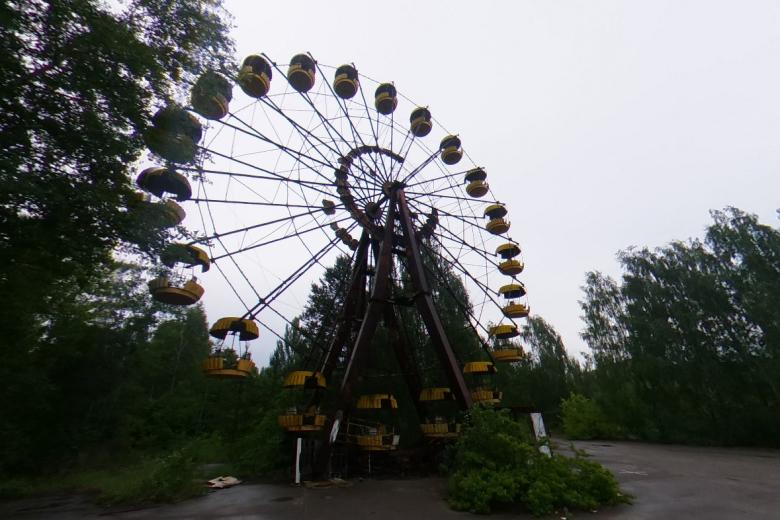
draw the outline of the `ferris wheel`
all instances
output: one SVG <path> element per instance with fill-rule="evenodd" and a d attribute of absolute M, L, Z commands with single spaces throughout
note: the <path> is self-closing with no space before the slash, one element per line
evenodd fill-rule
<path fill-rule="evenodd" d="M 412 306 L 418 311 L 443 373 L 443 385 L 423 388 L 415 372 L 414 356 L 400 347 L 396 352 L 421 410 L 422 435 L 432 439 L 453 438 L 460 429 L 446 407 L 465 409 L 476 403 L 498 404 L 502 395 L 490 382 L 496 363 L 520 361 L 523 350 L 512 339 L 518 336 L 518 319 L 529 316 L 525 285 L 517 278 L 524 270 L 520 245 L 511 237 L 508 210 L 489 185 L 487 169 L 470 160 L 460 136 L 442 127 L 430 106 L 411 102 L 390 82 L 380 82 L 359 73 L 354 63 L 333 67 L 318 63 L 311 54 L 298 54 L 285 64 L 263 54 L 248 56 L 234 75 L 206 72 L 192 87 L 189 107 L 169 106 L 158 110 L 145 137 L 149 149 L 165 163 L 142 171 L 136 183 L 153 197 L 137 203 L 164 216 L 168 226 L 178 225 L 189 213 L 188 225 L 196 238 L 170 247 L 160 260 L 166 271 L 148 284 L 155 299 L 174 305 L 192 305 L 205 294 L 193 272 L 197 269 L 221 277 L 234 296 L 236 315 L 216 320 L 210 331 L 216 342 L 211 356 L 204 363 L 204 373 L 209 377 L 248 378 L 255 370 L 247 343 L 266 333 L 284 339 L 284 332 L 269 325 L 278 322 L 301 329 L 292 319 L 301 309 L 291 290 L 342 255 L 349 257 L 351 273 L 341 302 L 339 324 L 304 357 L 306 365 L 287 375 L 283 386 L 301 392 L 307 404 L 278 418 L 282 428 L 298 434 L 323 432 L 333 443 L 343 431 L 359 448 L 370 451 L 393 450 L 399 440 L 386 422 L 342 430 L 350 412 L 395 409 L 399 403 L 392 394 L 356 394 L 356 380 L 378 323 L 398 327 L 392 288 L 403 274 L 413 289 Z M 443 328 L 432 284 L 456 296 L 464 321 L 485 348 L 481 359 L 458 359 Z M 449 286 L 445 270 L 456 275 L 469 294 L 470 303 L 457 299 L 457 291 Z M 332 410 L 321 410 L 319 394 L 329 389 L 337 393 Z"/>

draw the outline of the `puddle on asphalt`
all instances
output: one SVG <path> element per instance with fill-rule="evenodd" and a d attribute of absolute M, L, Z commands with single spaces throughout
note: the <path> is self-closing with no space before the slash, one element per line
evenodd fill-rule
<path fill-rule="evenodd" d="M 284 502 L 293 500 L 293 497 L 285 496 L 281 497 L 276 497 L 272 499 L 271 500 L 271 501 L 278 502 Z"/>

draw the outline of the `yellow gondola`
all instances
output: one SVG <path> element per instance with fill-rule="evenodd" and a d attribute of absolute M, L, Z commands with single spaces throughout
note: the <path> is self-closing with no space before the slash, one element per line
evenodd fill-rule
<path fill-rule="evenodd" d="M 425 402 L 432 401 L 450 401 L 455 399 L 454 395 L 449 387 L 432 387 L 422 389 L 419 398 L 420 401 Z"/>
<path fill-rule="evenodd" d="M 220 378 L 240 378 L 247 377 L 257 371 L 245 344 L 242 349 L 243 353 L 238 354 L 233 346 L 228 346 L 227 339 L 229 335 L 241 342 L 250 341 L 259 338 L 259 329 L 257 323 L 251 319 L 235 317 L 224 317 L 217 320 L 208 331 L 210 335 L 219 340 L 215 349 L 203 363 L 203 372 L 207 377 Z"/>
<path fill-rule="evenodd" d="M 500 391 L 487 388 L 477 388 L 471 392 L 472 402 L 493 406 L 499 404 L 502 398 L 502 392 Z"/>
<path fill-rule="evenodd" d="M 354 443 L 363 451 L 391 451 L 397 449 L 400 437 L 393 433 L 387 431 L 387 427 L 382 424 L 378 424 L 374 427 L 363 428 L 364 431 L 354 436 Z"/>
<path fill-rule="evenodd" d="M 187 178 L 183 175 L 169 168 L 163 167 L 151 167 L 143 170 L 136 179 L 137 186 L 161 199 L 165 193 L 173 194 L 178 201 L 184 201 L 189 199 L 192 194 L 191 186 Z"/>
<path fill-rule="evenodd" d="M 168 228 L 177 226 L 185 219 L 186 213 L 182 207 L 170 199 L 157 202 L 152 202 L 146 194 L 136 192 L 128 202 L 128 208 L 141 216 L 141 225 L 145 227 L 162 228 Z"/>
<path fill-rule="evenodd" d="M 506 216 L 507 212 L 508 212 L 504 204 L 499 203 L 495 203 L 486 207 L 484 211 L 484 216 L 490 219 L 502 218 Z"/>
<path fill-rule="evenodd" d="M 465 182 L 467 183 L 466 190 L 469 196 L 476 198 L 480 198 L 489 192 L 489 185 L 485 181 L 487 174 L 483 168 L 475 168 L 468 171 L 465 176 Z"/>
<path fill-rule="evenodd" d="M 518 336 L 519 332 L 516 326 L 512 324 L 505 324 L 491 327 L 489 331 L 490 336 L 500 339 L 510 339 Z"/>
<path fill-rule="evenodd" d="M 325 389 L 327 388 L 325 376 L 319 372 L 311 371 L 304 371 L 303 370 L 290 372 L 285 378 L 283 384 L 283 388 L 295 388 L 318 389 Z"/>
<path fill-rule="evenodd" d="M 489 190 L 489 184 L 483 181 L 471 181 L 466 187 L 466 191 L 469 196 L 476 198 L 480 198 L 487 194 Z"/>
<path fill-rule="evenodd" d="M 457 437 L 461 430 L 462 425 L 454 422 L 449 422 L 441 418 L 437 418 L 431 422 L 424 422 L 419 425 L 421 429 L 424 437 L 434 439 L 449 439 Z"/>
<path fill-rule="evenodd" d="M 153 298 L 159 302 L 171 305 L 178 305 L 182 306 L 191 305 L 199 301 L 204 292 L 204 288 L 198 284 L 194 277 L 179 287 L 173 285 L 167 276 L 160 276 L 148 282 L 148 287 Z"/>
<path fill-rule="evenodd" d="M 498 266 L 500 272 L 505 275 L 511 276 L 515 276 L 523 272 L 524 267 L 523 263 L 515 259 L 511 259 L 500 263 Z"/>
<path fill-rule="evenodd" d="M 388 115 L 392 113 L 397 106 L 397 91 L 393 84 L 389 83 L 383 83 L 378 86 L 375 92 L 375 107 L 378 112 L 384 115 Z"/>
<path fill-rule="evenodd" d="M 397 409 L 398 407 L 397 401 L 393 395 L 389 394 L 367 394 L 359 397 L 356 404 L 356 409 Z"/>
<path fill-rule="evenodd" d="M 161 262 L 168 267 L 172 268 L 176 263 L 180 263 L 187 267 L 193 267 L 197 265 L 201 267 L 202 272 L 208 271 L 211 263 L 208 254 L 202 249 L 196 246 L 189 244 L 181 244 L 175 243 L 169 245 L 160 256 Z"/>
<path fill-rule="evenodd" d="M 316 65 L 314 60 L 309 56 L 305 54 L 299 54 L 294 56 L 291 60 L 288 70 L 287 78 L 290 85 L 297 91 L 303 93 L 308 92 L 313 86 L 315 82 Z"/>
<path fill-rule="evenodd" d="M 190 101 L 194 110 L 206 119 L 215 120 L 221 119 L 227 115 L 229 110 L 229 104 L 232 98 L 232 86 L 228 80 L 222 76 L 212 71 L 208 71 L 199 77 L 192 89 Z"/>
<path fill-rule="evenodd" d="M 507 299 L 514 299 L 523 297 L 526 293 L 526 290 L 523 284 L 519 282 L 515 282 L 502 286 L 499 290 L 499 294 L 503 296 Z"/>
<path fill-rule="evenodd" d="M 463 374 L 486 375 L 495 374 L 496 370 L 495 366 L 492 362 L 486 361 L 476 361 L 472 362 L 468 362 L 464 365 Z"/>
<path fill-rule="evenodd" d="M 522 303 L 512 303 L 502 307 L 502 311 L 505 316 L 509 318 L 524 318 L 528 316 L 530 312 L 530 308 L 526 305 Z"/>
<path fill-rule="evenodd" d="M 288 410 L 286 414 L 278 416 L 278 424 L 287 431 L 296 433 L 317 432 L 322 430 L 325 425 L 327 419 L 326 415 L 318 413 L 316 409 L 300 413 L 297 409 L 293 408 Z"/>
<path fill-rule="evenodd" d="M 523 351 L 521 347 L 516 346 L 509 344 L 504 345 L 499 345 L 493 348 L 491 355 L 496 362 L 515 362 L 523 360 Z"/>
<path fill-rule="evenodd" d="M 258 55 L 249 55 L 244 61 L 241 67 L 238 77 L 238 83 L 241 88 L 248 96 L 259 99 L 266 95 L 270 88 L 270 84 L 272 77 L 272 69 L 268 62 L 262 57 Z"/>
<path fill-rule="evenodd" d="M 413 135 L 417 137 L 424 137 L 428 135 L 432 129 L 432 116 L 427 107 L 418 107 L 412 111 L 410 118 L 410 128 Z"/>
<path fill-rule="evenodd" d="M 452 135 L 448 135 L 442 139 L 440 144 L 441 156 L 443 162 L 448 165 L 453 165 L 457 163 L 461 160 L 463 154 L 461 150 L 461 142 L 458 136 Z"/>
<path fill-rule="evenodd" d="M 513 258 L 517 256 L 522 252 L 518 244 L 510 242 L 498 246 L 495 251 L 497 255 L 506 260 Z"/>
<path fill-rule="evenodd" d="M 152 125 L 144 135 L 145 143 L 150 150 L 160 156 L 172 162 L 181 163 L 191 162 L 195 157 L 197 150 L 197 144 L 202 136 L 202 127 L 196 118 L 180 107 L 174 105 L 170 105 L 159 110 L 152 118 Z"/>
<path fill-rule="evenodd" d="M 359 76 L 357 70 L 351 65 L 342 65 L 336 69 L 333 85 L 334 90 L 337 95 L 343 99 L 350 99 L 356 94 L 359 88 Z"/>
<path fill-rule="evenodd" d="M 495 218 L 488 221 L 485 226 L 485 229 L 492 234 L 499 235 L 505 233 L 510 229 L 511 223 L 503 218 Z"/>
<path fill-rule="evenodd" d="M 254 363 L 251 359 L 245 358 L 231 359 L 236 353 L 230 349 L 225 349 L 224 351 L 210 355 L 202 364 L 202 372 L 208 377 L 226 379 L 236 379 L 248 377 L 256 371 L 256 367 Z"/>
<path fill-rule="evenodd" d="M 174 227 L 180 224 L 186 216 L 185 210 L 175 202 L 171 200 L 166 200 L 159 204 L 163 211 L 165 224 L 169 227 Z"/>
<path fill-rule="evenodd" d="M 236 317 L 223 317 L 216 321 L 209 330 L 209 333 L 212 337 L 223 340 L 231 333 L 238 335 L 240 341 L 250 341 L 259 338 L 259 328 L 257 324 L 254 320 Z"/>

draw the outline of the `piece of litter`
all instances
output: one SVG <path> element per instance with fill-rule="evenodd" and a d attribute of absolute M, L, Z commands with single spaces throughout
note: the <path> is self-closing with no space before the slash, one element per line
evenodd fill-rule
<path fill-rule="evenodd" d="M 230 487 L 241 483 L 240 479 L 230 476 L 221 476 L 207 481 L 207 487 L 218 489 Z"/>

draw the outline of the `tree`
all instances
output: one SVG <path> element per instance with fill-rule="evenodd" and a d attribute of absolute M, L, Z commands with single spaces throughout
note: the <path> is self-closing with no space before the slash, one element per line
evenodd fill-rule
<path fill-rule="evenodd" d="M 619 254 L 624 273 L 620 284 L 596 273 L 589 273 L 582 305 L 586 327 L 582 335 L 592 349 L 594 366 L 586 378 L 586 390 L 610 418 L 632 434 L 655 440 L 775 444 L 780 427 L 776 411 L 780 403 L 777 380 L 780 375 L 780 354 L 778 347 L 780 256 L 780 231 L 758 223 L 756 217 L 732 208 L 712 213 L 714 223 L 708 228 L 705 240 L 678 241 L 656 250 L 630 249 Z"/>
<path fill-rule="evenodd" d="M 131 194 L 130 169 L 143 150 L 141 135 L 148 125 L 152 109 L 180 96 L 182 89 L 204 70 L 227 68 L 232 45 L 219 0 L 133 0 L 109 6 L 97 0 L 37 0 L 3 3 L 0 7 L 0 89 L 3 93 L 0 104 L 0 203 L 0 295 L 8 304 L 0 319 L 0 331 L 14 347 L 36 340 L 28 334 L 35 329 L 35 315 L 44 309 L 61 280 L 84 285 L 97 266 L 107 265 L 115 248 L 122 245 L 143 253 L 156 254 L 167 234 L 148 230 L 139 235 L 132 213 L 124 209 Z"/>

